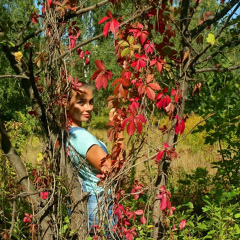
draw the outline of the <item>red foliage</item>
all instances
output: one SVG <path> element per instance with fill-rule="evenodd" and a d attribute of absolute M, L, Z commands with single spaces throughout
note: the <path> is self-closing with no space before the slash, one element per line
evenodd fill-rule
<path fill-rule="evenodd" d="M 134 185 L 132 185 L 132 188 L 131 193 L 134 197 L 135 201 L 136 200 L 140 197 L 139 196 L 144 194 L 143 189 L 144 188 L 144 184 L 138 182 L 140 181 L 136 180 L 134 181 Z"/>
<path fill-rule="evenodd" d="M 129 136 L 133 135 L 137 126 L 138 133 L 141 134 L 142 130 L 142 123 L 146 123 L 146 120 L 142 114 L 137 114 L 137 113 L 134 107 L 130 106 L 128 107 L 128 111 L 130 115 L 122 121 L 122 127 L 124 130 L 126 123 L 127 125 L 127 132 Z"/>
<path fill-rule="evenodd" d="M 138 22 L 137 25 L 137 27 L 132 29 L 129 29 L 129 32 L 134 34 L 132 35 L 136 38 L 140 38 L 140 41 L 142 45 L 143 45 L 146 40 L 147 36 L 148 35 L 149 35 L 148 31 L 144 30 L 143 31 L 143 26 L 142 24 Z"/>
<path fill-rule="evenodd" d="M 105 68 L 104 63 L 100 60 L 95 60 L 95 64 L 98 69 L 94 72 L 92 77 L 91 80 L 95 80 L 95 83 L 98 90 L 102 87 L 106 89 L 106 88 L 108 84 L 108 80 L 111 80 L 112 76 L 112 74 L 109 70 L 105 70 Z"/>
<path fill-rule="evenodd" d="M 39 15 L 35 13 L 37 12 L 35 10 L 34 13 L 30 15 L 30 18 L 33 24 L 37 24 L 38 22 Z"/>
<path fill-rule="evenodd" d="M 24 215 L 26 216 L 23 218 L 23 222 L 26 224 L 33 222 L 32 221 L 33 216 L 31 213 L 30 215 L 26 213 Z"/>
<path fill-rule="evenodd" d="M 106 23 L 103 30 L 103 35 L 106 37 L 108 34 L 110 28 L 110 31 L 114 34 L 116 34 L 119 28 L 120 23 L 116 20 L 114 19 L 112 14 L 110 10 L 107 10 L 107 16 L 104 17 L 97 23 L 100 24 L 110 19 L 112 19 L 112 20 Z"/>

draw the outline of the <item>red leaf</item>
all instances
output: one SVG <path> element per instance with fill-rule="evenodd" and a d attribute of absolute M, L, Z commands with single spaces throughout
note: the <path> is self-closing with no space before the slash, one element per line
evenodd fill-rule
<path fill-rule="evenodd" d="M 142 114 L 140 114 L 136 117 L 143 123 L 146 123 L 146 120 Z"/>
<path fill-rule="evenodd" d="M 77 50 L 79 57 L 83 59 L 84 55 L 83 49 L 82 51 L 79 47 Z"/>
<path fill-rule="evenodd" d="M 109 10 L 107 10 L 107 16 L 111 18 L 113 17 L 111 11 Z"/>
<path fill-rule="evenodd" d="M 140 220 L 142 224 L 147 224 L 147 219 L 143 216 L 141 216 Z"/>
<path fill-rule="evenodd" d="M 179 225 L 180 230 L 184 228 L 186 225 L 187 221 L 186 220 L 182 220 L 180 224 Z"/>
<path fill-rule="evenodd" d="M 122 123 L 122 129 L 124 129 L 126 124 L 129 120 L 128 118 L 127 118 L 123 120 Z"/>
<path fill-rule="evenodd" d="M 185 129 L 185 123 L 183 119 L 181 119 L 182 126 L 180 132 L 180 134 L 184 134 L 183 133 Z"/>
<path fill-rule="evenodd" d="M 131 211 L 127 212 L 126 214 L 128 217 L 128 219 L 131 219 L 133 215 L 133 212 Z"/>
<path fill-rule="evenodd" d="M 85 61 L 85 65 L 89 65 L 89 60 L 86 56 Z"/>
<path fill-rule="evenodd" d="M 166 143 L 164 143 L 164 147 L 165 149 L 171 147 Z"/>
<path fill-rule="evenodd" d="M 105 77 L 104 73 L 100 73 L 97 77 L 95 83 L 98 91 L 102 86 L 104 88 L 105 90 L 108 84 L 107 78 Z"/>
<path fill-rule="evenodd" d="M 178 103 L 179 98 L 177 94 L 174 96 L 174 99 L 175 103 Z"/>
<path fill-rule="evenodd" d="M 146 38 L 147 34 L 142 32 L 142 34 L 140 35 L 140 39 L 142 46 L 143 44 L 146 40 Z"/>
<path fill-rule="evenodd" d="M 163 90 L 163 94 L 166 94 L 168 90 L 168 88 L 166 86 Z"/>
<path fill-rule="evenodd" d="M 162 64 L 160 62 L 156 62 L 156 66 L 159 72 L 159 74 L 162 70 Z"/>
<path fill-rule="evenodd" d="M 109 19 L 111 18 L 108 16 L 103 17 L 98 23 L 99 24 L 100 24 Z"/>
<path fill-rule="evenodd" d="M 95 64 L 97 68 L 103 71 L 105 70 L 105 68 L 104 63 L 100 60 L 95 60 Z"/>
<path fill-rule="evenodd" d="M 147 87 L 146 88 L 146 93 L 149 99 L 153 100 L 154 102 L 155 98 L 155 93 L 151 88 Z"/>
<path fill-rule="evenodd" d="M 34 110 L 27 112 L 31 115 L 34 115 L 36 118 L 37 114 L 36 111 L 32 111 Z"/>
<path fill-rule="evenodd" d="M 136 213 L 134 214 L 138 215 L 142 215 L 144 211 L 141 209 L 138 210 L 134 212 Z"/>
<path fill-rule="evenodd" d="M 155 90 L 161 90 L 161 88 L 158 83 L 149 83 L 148 86 Z"/>
<path fill-rule="evenodd" d="M 142 123 L 138 121 L 137 122 L 137 126 L 139 134 L 143 133 L 142 132 Z"/>
<path fill-rule="evenodd" d="M 41 198 L 45 200 L 48 198 L 48 194 L 50 194 L 46 191 L 47 192 L 41 192 L 39 193 L 40 197 Z"/>
<path fill-rule="evenodd" d="M 162 193 L 161 196 L 161 201 L 160 208 L 162 211 L 166 209 L 167 207 L 167 197 L 165 193 Z"/>
<path fill-rule="evenodd" d="M 110 23 L 111 22 L 107 22 L 104 27 L 103 31 L 103 35 L 106 37 L 108 34 Z"/>
<path fill-rule="evenodd" d="M 177 92 L 175 89 L 171 89 L 171 95 L 174 96 L 178 93 Z"/>
<path fill-rule="evenodd" d="M 25 50 L 29 49 L 27 48 L 32 44 L 29 42 L 27 43 L 26 44 L 24 48 Z"/>
<path fill-rule="evenodd" d="M 92 76 L 91 80 L 92 80 L 96 79 L 99 74 L 101 71 L 100 69 L 99 69 L 95 71 Z"/>
<path fill-rule="evenodd" d="M 32 24 L 37 24 L 38 23 L 38 19 L 36 18 L 39 18 L 39 15 L 36 14 L 36 11 L 34 11 L 34 13 L 30 15 L 31 21 L 34 23 Z"/>
<path fill-rule="evenodd" d="M 113 19 L 110 24 L 110 31 L 115 34 L 118 30 L 119 28 L 120 23 L 114 19 Z"/>
<path fill-rule="evenodd" d="M 135 126 L 134 121 L 129 121 L 129 123 L 127 127 L 127 132 L 129 136 L 133 135 L 135 131 Z"/>
<path fill-rule="evenodd" d="M 162 160 L 164 153 L 164 149 L 163 151 L 159 151 L 159 152 L 156 157 L 156 164 L 160 161 Z"/>

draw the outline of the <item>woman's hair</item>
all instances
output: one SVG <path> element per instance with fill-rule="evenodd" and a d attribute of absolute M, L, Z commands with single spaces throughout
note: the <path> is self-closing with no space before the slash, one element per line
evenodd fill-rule
<path fill-rule="evenodd" d="M 89 90 L 94 91 L 94 86 L 93 86 L 86 82 L 82 81 L 79 81 L 77 82 L 83 85 L 79 87 L 79 91 L 81 89 L 85 89 Z M 73 95 L 75 91 L 76 92 L 75 88 L 74 90 L 73 88 L 71 91 L 70 89 L 70 95 L 69 93 L 70 100 Z"/>

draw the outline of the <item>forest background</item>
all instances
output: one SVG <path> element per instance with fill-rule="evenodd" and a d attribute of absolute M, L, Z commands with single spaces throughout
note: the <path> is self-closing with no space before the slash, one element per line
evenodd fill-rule
<path fill-rule="evenodd" d="M 85 1 L 50 1 L 43 2 L 17 0 L 0 2 L 0 79 L 1 157 L 0 169 L 1 183 L 0 233 L 3 239 L 48 239 L 45 235 L 50 229 L 49 238 L 66 239 L 84 239 L 79 236 L 81 227 L 75 225 L 66 212 L 67 196 L 72 194 L 64 174 L 60 170 L 64 153 L 60 152 L 64 147 L 62 135 L 57 129 L 63 129 L 58 118 L 62 94 L 68 94 L 61 87 L 63 66 L 68 73 L 71 87 L 75 87 L 76 79 L 96 84 L 94 115 L 87 128 L 102 141 L 107 143 L 108 150 L 117 145 L 113 134 L 117 127 L 125 128 L 126 160 L 121 168 L 112 169 L 119 183 L 117 193 L 122 196 L 116 206 L 116 213 L 121 212 L 121 229 L 117 233 L 119 240 L 124 236 L 128 239 L 239 239 L 240 234 L 239 141 L 239 114 L 240 110 L 239 97 L 240 58 L 239 51 L 240 22 L 238 1 L 186 1 Z M 114 123 L 108 123 L 108 113 L 111 107 L 119 108 L 118 113 L 124 120 L 123 126 L 116 118 Z M 98 226 L 94 240 L 104 238 L 104 226 Z M 12 158 L 13 154 L 24 166 L 21 170 Z M 57 37 L 53 34 L 60 35 L 60 41 L 50 42 Z M 30 189 L 26 180 L 32 182 L 33 189 Z M 124 75 L 131 70 L 131 77 Z M 56 20 L 62 23 L 58 25 L 52 19 Z M 33 98 L 31 95 L 30 86 L 33 90 Z M 33 195 L 38 199 L 30 199 Z"/>

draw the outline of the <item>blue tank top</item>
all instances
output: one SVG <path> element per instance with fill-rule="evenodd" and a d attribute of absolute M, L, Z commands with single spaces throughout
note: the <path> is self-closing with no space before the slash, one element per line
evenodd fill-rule
<path fill-rule="evenodd" d="M 107 155 L 108 152 L 105 144 L 99 140 L 85 129 L 80 127 L 71 127 L 69 131 L 69 140 L 66 144 L 69 149 L 69 153 L 72 164 L 77 169 L 80 182 L 84 185 L 85 191 L 90 192 L 90 194 L 98 194 L 102 192 L 104 188 L 96 186 L 100 179 L 96 175 L 100 173 L 98 169 L 94 168 L 88 161 L 86 157 L 87 152 L 91 146 L 96 145 L 100 146 Z"/>

